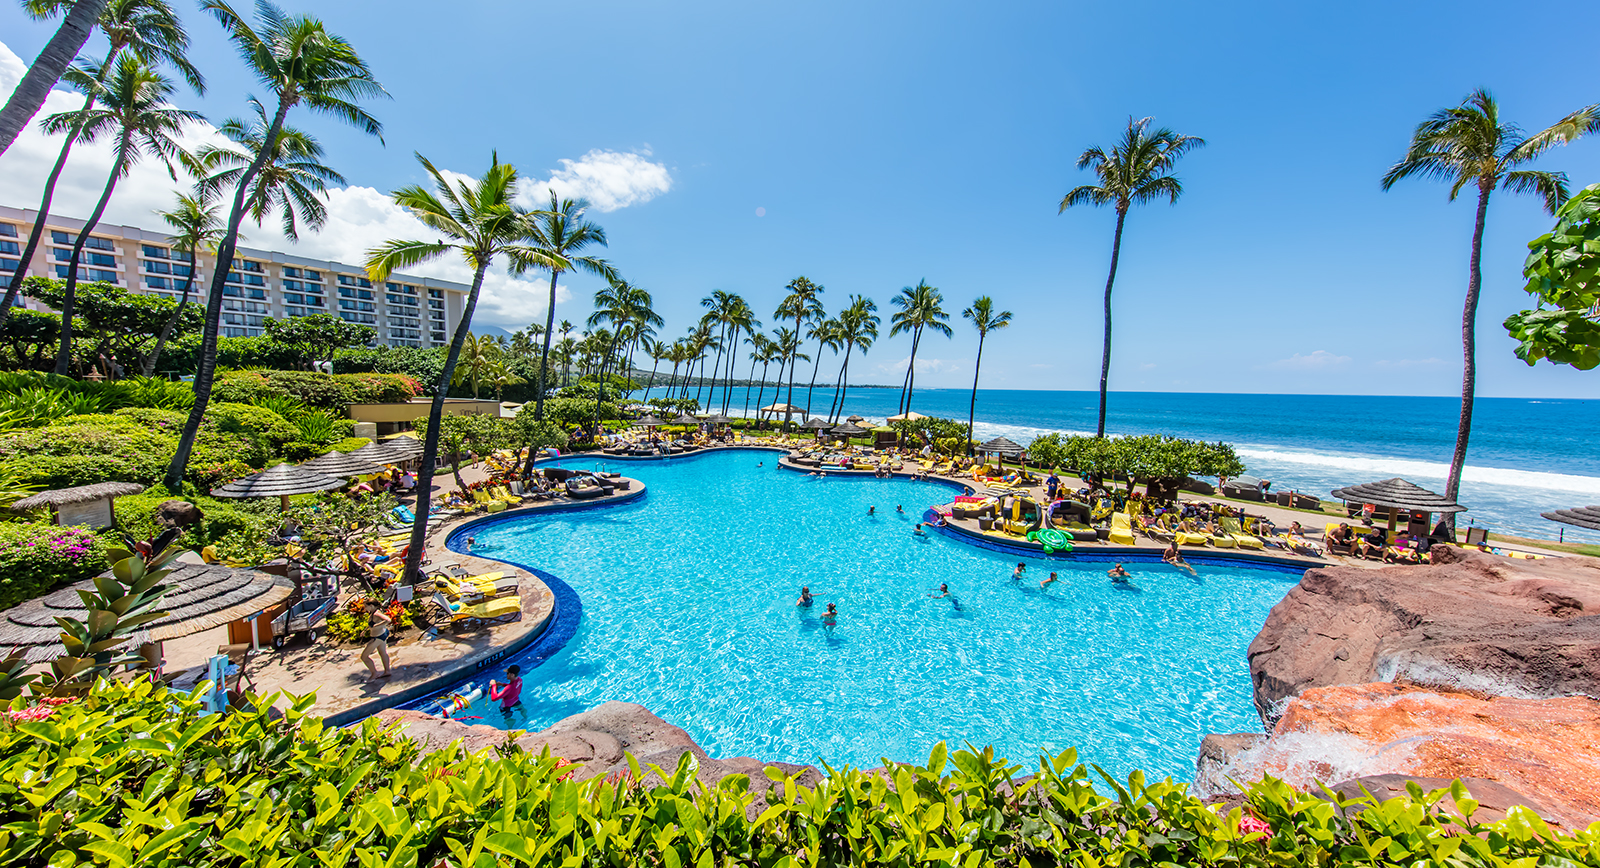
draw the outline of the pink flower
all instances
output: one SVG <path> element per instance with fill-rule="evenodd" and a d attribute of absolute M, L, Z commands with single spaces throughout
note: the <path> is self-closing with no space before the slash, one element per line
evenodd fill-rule
<path fill-rule="evenodd" d="M 1239 833 L 1247 838 L 1257 834 L 1264 836 L 1270 836 L 1272 831 L 1270 825 L 1255 816 L 1246 814 L 1239 820 Z"/>

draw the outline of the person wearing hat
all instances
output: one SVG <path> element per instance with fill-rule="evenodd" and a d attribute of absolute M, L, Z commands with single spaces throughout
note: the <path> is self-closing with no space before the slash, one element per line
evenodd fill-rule
<path fill-rule="evenodd" d="M 520 703 L 520 693 L 522 686 L 522 680 L 520 676 L 520 666 L 512 665 L 505 670 L 509 681 L 502 685 L 491 678 L 489 685 L 489 693 L 491 701 L 499 701 L 503 712 L 509 713 L 511 709 Z"/>

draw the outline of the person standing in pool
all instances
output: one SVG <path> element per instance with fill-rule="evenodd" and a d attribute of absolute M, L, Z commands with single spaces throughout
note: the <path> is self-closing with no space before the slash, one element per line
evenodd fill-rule
<path fill-rule="evenodd" d="M 868 516 L 875 516 L 875 505 L 873 506 L 869 506 Z"/>
<path fill-rule="evenodd" d="M 837 611 L 834 603 L 828 603 L 825 611 L 822 616 L 822 621 L 825 626 L 831 630 L 837 625 Z"/>
<path fill-rule="evenodd" d="M 1182 557 L 1176 540 L 1173 540 L 1168 547 L 1163 553 L 1163 561 L 1168 564 L 1188 572 L 1192 575 L 1198 575 L 1192 566 L 1187 563 Z"/>
<path fill-rule="evenodd" d="M 904 513 L 903 505 L 897 505 L 896 509 L 898 514 L 899 513 Z"/>
<path fill-rule="evenodd" d="M 465 541 L 465 548 L 466 552 L 471 553 L 473 550 L 475 543 L 475 537 L 469 535 Z"/>
<path fill-rule="evenodd" d="M 506 672 L 509 681 L 503 685 L 492 679 L 489 683 L 489 694 L 491 701 L 500 701 L 502 712 L 509 713 L 511 709 L 520 703 L 520 693 L 522 686 L 522 680 L 520 676 L 520 667 L 516 665 L 507 667 Z"/>
<path fill-rule="evenodd" d="M 1040 583 L 1040 588 L 1041 590 L 1058 581 L 1058 577 L 1056 572 L 1053 571 L 1049 574 L 1048 578 Z"/>
<path fill-rule="evenodd" d="M 925 537 L 924 524 L 919 522 L 914 527 L 913 532 L 914 536 Z"/>
<path fill-rule="evenodd" d="M 1014 581 L 1019 580 L 1023 577 L 1026 568 L 1025 563 L 1019 562 L 1016 566 L 1011 577 Z"/>
<path fill-rule="evenodd" d="M 1116 563 L 1112 569 L 1107 571 L 1107 575 L 1114 579 L 1126 579 L 1131 576 L 1124 568 L 1122 563 Z"/>
<path fill-rule="evenodd" d="M 809 590 L 808 586 L 803 586 L 801 590 L 799 598 L 796 605 L 799 607 L 803 607 L 807 608 L 811 607 L 814 601 L 814 596 Z"/>

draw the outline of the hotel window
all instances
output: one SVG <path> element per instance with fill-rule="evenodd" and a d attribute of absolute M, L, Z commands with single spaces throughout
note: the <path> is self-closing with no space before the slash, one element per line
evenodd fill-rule
<path fill-rule="evenodd" d="M 440 299 L 444 297 L 442 290 L 430 288 L 428 291 L 429 298 Z"/>
<path fill-rule="evenodd" d="M 10 271 L 15 272 L 21 261 L 14 259 L 0 258 L 0 271 Z"/>
<path fill-rule="evenodd" d="M 171 252 L 171 258 L 175 260 L 193 263 L 193 254 L 190 252 L 175 250 Z"/>
<path fill-rule="evenodd" d="M 237 268 L 241 271 L 257 273 L 263 273 L 262 263 L 243 259 L 237 261 Z"/>
<path fill-rule="evenodd" d="M 114 243 L 109 239 L 90 236 L 87 240 L 85 246 L 90 249 L 94 249 L 108 251 L 114 250 Z"/>
<path fill-rule="evenodd" d="M 349 322 L 367 324 L 376 324 L 376 316 L 369 314 L 360 314 L 343 311 L 339 313 L 340 318 Z"/>
<path fill-rule="evenodd" d="M 87 254 L 87 260 L 90 265 L 106 266 L 113 267 L 117 264 L 114 256 L 107 254 L 91 252 Z"/>
<path fill-rule="evenodd" d="M 312 314 L 306 308 L 290 305 L 285 308 L 286 315 L 291 318 L 296 317 L 304 317 Z"/>
<path fill-rule="evenodd" d="M 429 334 L 431 342 L 435 344 L 443 344 L 445 341 L 445 334 L 441 332 L 433 332 Z"/>
<path fill-rule="evenodd" d="M 172 274 L 172 268 L 170 264 L 166 262 L 144 260 L 141 264 L 146 271 L 150 273 L 161 274 Z"/>
<path fill-rule="evenodd" d="M 405 338 L 414 339 L 420 337 L 420 332 L 413 329 L 395 328 L 391 327 L 389 331 L 390 338 Z"/>
<path fill-rule="evenodd" d="M 319 282 L 323 282 L 324 279 L 322 274 L 316 270 L 304 269 L 302 273 L 303 278 L 310 281 Z"/>
<path fill-rule="evenodd" d="M 240 274 L 236 272 L 229 272 L 227 279 L 228 282 L 240 283 L 252 286 L 266 286 L 265 278 L 257 274 Z"/>
<path fill-rule="evenodd" d="M 444 303 L 442 300 L 430 299 L 428 303 L 431 310 L 436 310 L 443 311 Z"/>
<path fill-rule="evenodd" d="M 0 254 L 5 254 L 20 255 L 20 249 L 17 242 L 9 241 L 0 241 Z"/>
<path fill-rule="evenodd" d="M 72 244 L 72 238 L 67 232 L 56 230 L 52 230 L 50 234 L 53 243 L 58 244 L 68 245 Z"/>
<path fill-rule="evenodd" d="M 109 271 L 97 269 L 88 269 L 88 279 L 92 281 L 115 283 L 119 283 L 119 274 L 114 271 Z"/>
<path fill-rule="evenodd" d="M 188 276 L 192 275 L 193 269 L 192 265 L 178 264 L 171 265 L 171 272 L 176 275 L 183 276 Z"/>
<path fill-rule="evenodd" d="M 71 250 L 66 248 L 52 248 L 52 258 L 59 262 L 68 262 L 71 258 Z"/>
<path fill-rule="evenodd" d="M 418 299 L 407 297 L 402 295 L 386 294 L 386 299 L 390 304 L 410 306 L 414 308 L 418 306 Z"/>
<path fill-rule="evenodd" d="M 144 281 L 146 286 L 153 289 L 168 291 L 172 289 L 171 281 L 167 278 L 150 276 L 146 276 Z"/>
<path fill-rule="evenodd" d="M 357 286 L 369 289 L 373 286 L 367 278 L 348 275 L 338 275 L 338 283 L 347 286 Z"/>
<path fill-rule="evenodd" d="M 143 256 L 150 258 L 166 259 L 169 258 L 169 252 L 167 248 L 142 244 L 141 249 Z"/>
<path fill-rule="evenodd" d="M 17 226 L 6 223 L 0 223 L 0 237 L 6 237 L 15 238 L 20 237 Z"/>
<path fill-rule="evenodd" d="M 385 284 L 387 290 L 413 296 L 417 294 L 415 286 L 400 284 L 390 282 Z"/>
<path fill-rule="evenodd" d="M 282 269 L 283 276 L 287 278 L 299 278 L 301 275 L 300 269 L 289 266 L 284 266 Z"/>

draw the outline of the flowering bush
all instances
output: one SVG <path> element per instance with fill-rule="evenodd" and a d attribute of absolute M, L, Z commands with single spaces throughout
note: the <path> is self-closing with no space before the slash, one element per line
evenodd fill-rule
<path fill-rule="evenodd" d="M 87 578 L 106 569 L 109 565 L 104 544 L 95 534 L 83 528 L 59 526 L 42 522 L 0 523 L 0 609 L 10 608 L 23 601 L 42 595 L 59 586 Z"/>

